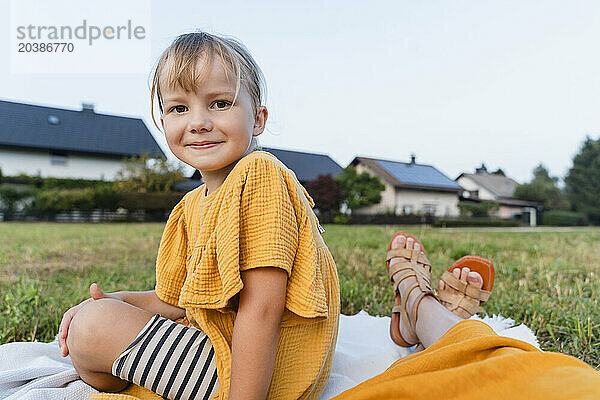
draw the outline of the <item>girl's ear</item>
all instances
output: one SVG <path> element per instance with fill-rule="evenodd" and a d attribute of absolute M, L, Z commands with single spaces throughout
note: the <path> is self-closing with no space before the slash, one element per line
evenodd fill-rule
<path fill-rule="evenodd" d="M 253 131 L 253 136 L 258 136 L 264 131 L 266 124 L 266 123 L 268 116 L 268 110 L 263 106 L 258 106 L 257 109 Z"/>

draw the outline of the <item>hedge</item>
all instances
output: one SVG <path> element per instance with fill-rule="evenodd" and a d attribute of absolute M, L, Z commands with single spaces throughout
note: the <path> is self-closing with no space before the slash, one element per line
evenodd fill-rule
<path fill-rule="evenodd" d="M 119 208 L 123 208 L 131 211 L 136 210 L 143 210 L 149 212 L 162 212 L 171 210 L 181 199 L 185 193 L 180 192 L 156 193 L 119 192 L 109 185 L 99 185 L 93 188 L 59 190 L 55 189 L 47 190 L 39 190 L 35 192 L 33 201 L 30 207 L 31 211 L 38 212 L 45 214 L 72 210 L 89 211 L 96 209 L 107 210 L 115 210 Z"/>
<path fill-rule="evenodd" d="M 581 213 L 568 211 L 547 211 L 542 213 L 542 225 L 563 226 L 582 226 L 587 225 L 588 221 L 585 215 Z"/>
<path fill-rule="evenodd" d="M 433 225 L 435 227 L 516 227 L 521 225 L 520 221 L 514 220 L 491 219 L 487 218 L 474 218 L 470 219 L 466 218 L 456 219 L 444 218 L 436 219 Z"/>
<path fill-rule="evenodd" d="M 185 193 L 179 192 L 159 192 L 143 193 L 131 192 L 129 193 L 122 193 L 117 203 L 119 208 L 120 207 L 130 210 L 143 210 L 151 212 L 167 211 L 172 209 L 181 199 Z"/>
<path fill-rule="evenodd" d="M 405 215 L 383 214 L 354 214 L 350 216 L 348 223 L 351 224 L 371 224 L 394 225 L 426 224 L 429 225 L 433 223 L 436 217 L 429 215 Z"/>

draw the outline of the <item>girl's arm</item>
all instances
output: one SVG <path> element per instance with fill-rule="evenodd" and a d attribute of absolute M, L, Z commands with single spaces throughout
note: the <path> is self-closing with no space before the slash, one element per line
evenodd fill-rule
<path fill-rule="evenodd" d="M 103 298 L 111 298 L 125 302 L 153 313 L 158 313 L 162 316 L 172 320 L 176 320 L 185 316 L 185 310 L 166 303 L 159 299 L 155 291 L 135 292 L 125 291 L 109 293 L 104 293 L 94 282 L 90 287 L 90 298 L 71 308 L 65 312 L 59 326 L 59 333 L 58 337 L 59 347 L 61 348 L 62 356 L 65 357 L 69 352 L 66 342 L 71 321 L 78 311 L 88 303 Z"/>
<path fill-rule="evenodd" d="M 171 320 L 178 320 L 186 315 L 185 309 L 173 306 L 161 300 L 156 294 L 155 290 L 138 292 L 132 291 L 123 291 L 111 293 L 116 296 L 120 300 L 150 312 L 154 314 L 158 313 L 162 316 Z"/>
<path fill-rule="evenodd" d="M 229 400 L 246 399 L 265 399 L 270 385 L 275 360 L 281 320 L 285 305 L 287 278 L 287 272 L 279 268 L 268 268 L 262 267 L 240 272 L 244 287 L 239 294 L 239 304 L 234 326 L 232 342 L 231 371 L 229 395 Z"/>

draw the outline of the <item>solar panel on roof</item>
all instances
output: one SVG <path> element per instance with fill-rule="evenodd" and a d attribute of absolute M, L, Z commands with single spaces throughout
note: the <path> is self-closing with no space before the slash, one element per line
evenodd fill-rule
<path fill-rule="evenodd" d="M 378 164 L 399 181 L 405 184 L 409 185 L 430 186 L 437 187 L 461 189 L 461 186 L 432 166 L 415 164 L 410 164 L 381 160 L 375 160 Z"/>

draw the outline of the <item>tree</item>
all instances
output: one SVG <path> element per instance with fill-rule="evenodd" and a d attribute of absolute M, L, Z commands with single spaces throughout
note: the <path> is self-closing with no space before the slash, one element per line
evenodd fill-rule
<path fill-rule="evenodd" d="M 582 212 L 587 215 L 590 221 L 596 224 L 600 224 L 600 138 L 595 140 L 587 136 L 579 152 L 573 159 L 573 164 L 568 173 L 565 179 L 567 197 L 571 203 L 575 211 Z"/>
<path fill-rule="evenodd" d="M 333 178 L 331 174 L 325 175 L 318 175 L 317 178 L 312 181 L 307 182 L 305 186 L 308 192 L 315 202 L 316 208 L 325 213 L 334 213 L 339 210 L 342 199 L 342 192 L 337 182 Z"/>
<path fill-rule="evenodd" d="M 164 157 L 158 160 L 151 159 L 146 155 L 139 157 L 133 157 L 125 161 L 125 165 L 123 169 L 118 172 L 115 184 L 118 189 L 124 192 L 138 192 L 142 193 L 151 192 L 167 192 L 174 191 L 177 184 L 187 179 L 183 176 L 183 170 L 181 166 L 173 166 Z"/>
<path fill-rule="evenodd" d="M 350 165 L 341 171 L 343 172 L 335 178 L 340 187 L 344 201 L 349 209 L 353 211 L 362 207 L 373 204 L 378 204 L 381 200 L 381 192 L 386 188 L 378 177 L 372 176 L 365 172 L 358 174 L 354 166 Z"/>
<path fill-rule="evenodd" d="M 491 174 L 495 175 L 506 176 L 503 170 L 504 169 L 499 168 Z"/>
<path fill-rule="evenodd" d="M 533 171 L 534 176 L 531 182 L 517 186 L 513 195 L 516 199 L 540 202 L 546 210 L 567 210 L 568 204 L 562 191 L 557 187 L 558 177 L 550 177 L 548 170 L 540 163 Z"/>

